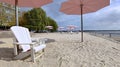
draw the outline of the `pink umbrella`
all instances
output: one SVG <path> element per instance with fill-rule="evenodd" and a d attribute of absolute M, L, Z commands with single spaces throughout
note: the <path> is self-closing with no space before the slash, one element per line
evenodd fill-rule
<path fill-rule="evenodd" d="M 68 25 L 67 28 L 70 32 L 71 33 L 73 33 L 73 29 L 74 31 L 77 26 L 73 25 Z"/>
<path fill-rule="evenodd" d="M 0 2 L 2 2 L 10 4 L 15 6 L 16 14 L 15 12 L 16 16 L 16 25 L 18 26 L 19 25 L 18 20 L 18 6 L 21 7 L 33 7 L 37 8 L 43 6 L 44 5 L 52 2 L 52 0 L 0 0 Z"/>
<path fill-rule="evenodd" d="M 109 5 L 110 4 L 110 0 L 69 0 L 63 3 L 62 4 L 60 11 L 70 15 L 74 14 L 79 15 L 80 13 L 81 17 L 81 42 L 83 42 L 83 15 L 81 14 L 84 14 L 94 12 L 104 7 Z"/>
<path fill-rule="evenodd" d="M 77 27 L 74 25 L 69 25 L 67 26 L 69 30 L 73 30 Z"/>
<path fill-rule="evenodd" d="M 44 28 L 53 29 L 53 26 L 47 26 Z"/>
<path fill-rule="evenodd" d="M 52 31 L 53 27 L 54 26 L 46 26 L 44 27 L 48 29 L 48 31 L 49 33 L 51 29 Z"/>
<path fill-rule="evenodd" d="M 67 25 L 67 27 L 71 28 L 75 26 L 73 25 Z"/>

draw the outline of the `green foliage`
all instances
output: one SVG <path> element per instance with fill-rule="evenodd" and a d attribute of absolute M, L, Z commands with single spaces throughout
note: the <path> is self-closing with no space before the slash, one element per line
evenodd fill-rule
<path fill-rule="evenodd" d="M 49 17 L 47 17 L 45 11 L 41 8 L 35 8 L 29 11 L 24 13 L 21 18 L 20 23 L 21 26 L 25 26 L 29 28 L 31 30 L 36 30 L 34 31 L 39 32 L 41 30 L 45 30 L 45 26 L 50 25 L 54 27 L 52 31 L 56 31 L 57 29 L 57 25 L 55 21 Z"/>
<path fill-rule="evenodd" d="M 52 19 L 49 17 L 48 18 L 49 24 L 47 25 L 53 26 L 53 29 L 51 31 L 53 32 L 57 30 L 58 26 L 56 22 Z"/>
<path fill-rule="evenodd" d="M 10 26 L 15 25 L 15 18 L 14 11 L 13 7 L 12 7 L 8 4 L 4 4 L 0 3 L 0 26 Z M 10 12 L 5 12 L 8 11 Z M 4 7 L 4 5 L 5 5 L 5 6 Z"/>

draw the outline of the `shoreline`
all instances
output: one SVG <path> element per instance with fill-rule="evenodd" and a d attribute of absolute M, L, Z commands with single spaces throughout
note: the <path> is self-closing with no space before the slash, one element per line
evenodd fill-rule
<path fill-rule="evenodd" d="M 111 41 L 116 43 L 120 44 L 120 36 L 119 38 L 120 34 L 119 35 L 117 38 L 116 35 L 114 35 L 107 33 L 106 34 L 102 33 L 90 33 L 86 32 L 89 34 L 93 36 L 100 37 Z M 117 34 L 118 34 L 118 33 L 117 32 Z"/>

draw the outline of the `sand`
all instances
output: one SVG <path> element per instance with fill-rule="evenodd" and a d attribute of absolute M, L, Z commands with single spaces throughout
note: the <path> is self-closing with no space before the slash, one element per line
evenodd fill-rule
<path fill-rule="evenodd" d="M 37 38 L 37 37 L 42 38 L 46 38 L 53 41 L 51 41 L 45 44 L 48 46 L 45 48 L 45 52 L 43 56 L 36 60 L 36 62 L 34 63 L 21 60 L 12 60 L 13 56 L 13 49 L 12 40 L 12 36 L 8 38 L 3 38 L 5 37 L 0 38 L 0 67 L 120 67 L 120 45 L 117 43 L 113 41 L 112 41 L 102 38 L 90 35 L 86 33 L 84 33 L 84 42 L 81 43 L 80 40 L 80 32 L 79 34 L 73 33 L 74 34 L 66 33 L 61 33 L 63 34 L 57 33 L 35 33 L 35 34 L 31 36 Z"/>

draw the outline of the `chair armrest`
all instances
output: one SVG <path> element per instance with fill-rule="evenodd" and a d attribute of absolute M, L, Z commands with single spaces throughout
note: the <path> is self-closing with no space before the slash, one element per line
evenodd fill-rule
<path fill-rule="evenodd" d="M 39 42 L 39 39 L 41 38 L 32 38 L 32 40 L 31 38 L 32 42 Z"/>
<path fill-rule="evenodd" d="M 31 39 L 33 43 L 34 42 L 35 42 L 39 44 L 45 44 L 45 41 L 47 41 L 47 38 L 33 38 Z"/>
<path fill-rule="evenodd" d="M 47 40 L 47 38 L 42 38 L 44 39 L 39 39 L 39 43 L 41 44 L 45 44 L 45 43 Z"/>
<path fill-rule="evenodd" d="M 26 45 L 32 45 L 37 44 L 35 42 L 31 43 L 21 43 L 15 42 L 12 44 L 21 45 L 19 44 Z"/>

